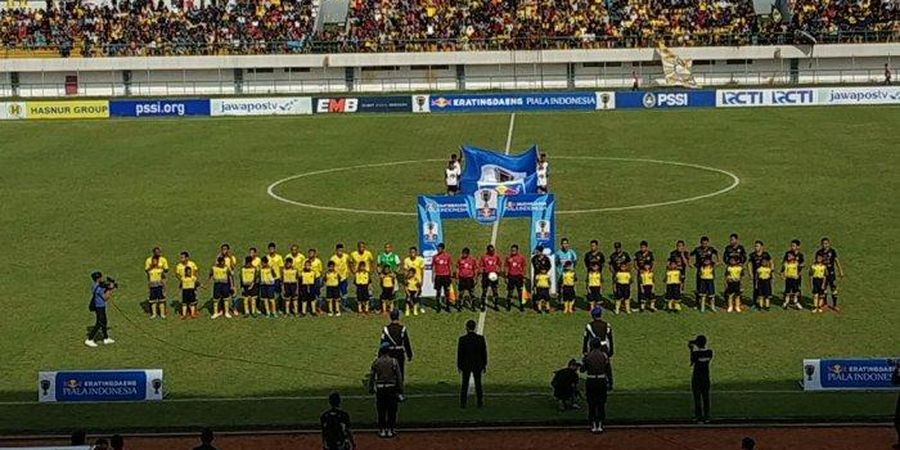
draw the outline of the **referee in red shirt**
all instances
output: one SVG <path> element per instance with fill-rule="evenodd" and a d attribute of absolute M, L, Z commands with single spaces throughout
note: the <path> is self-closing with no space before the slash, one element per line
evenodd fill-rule
<path fill-rule="evenodd" d="M 433 275 L 432 281 L 435 289 L 435 307 L 437 312 L 441 312 L 443 306 L 447 310 L 445 311 L 450 312 L 449 290 L 452 282 L 452 257 L 445 249 L 445 245 L 442 243 L 437 246 L 438 252 L 432 259 Z M 444 302 L 442 305 L 442 294 L 443 293 Z"/>
<path fill-rule="evenodd" d="M 514 243 L 510 248 L 509 256 L 505 259 L 505 264 L 507 283 L 507 295 L 506 310 L 510 312 L 513 299 L 514 298 L 520 312 L 524 312 L 524 304 L 522 300 L 525 273 L 527 266 L 526 258 L 519 252 L 519 247 Z M 513 291 L 517 294 L 513 297 Z"/>

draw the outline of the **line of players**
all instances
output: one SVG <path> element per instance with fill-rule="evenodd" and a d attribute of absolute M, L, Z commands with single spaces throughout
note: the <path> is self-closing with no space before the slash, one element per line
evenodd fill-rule
<path fill-rule="evenodd" d="M 417 315 L 425 312 L 421 297 L 425 261 L 412 246 L 407 257 L 401 260 L 389 243 L 376 259 L 361 241 L 355 251 L 345 252 L 342 243 L 336 246 L 334 253 L 324 265 L 314 248 L 303 254 L 295 244 L 287 255 L 280 255 L 274 242 L 269 244 L 267 254 L 259 256 L 255 248 L 251 248 L 240 267 L 228 244 L 223 244 L 206 281 L 212 282 L 213 318 L 240 315 L 276 317 L 281 314 L 295 316 L 326 314 L 339 316 L 348 296 L 350 280 L 356 288 L 356 311 L 365 314 L 379 309 L 384 314 L 398 307 L 396 298 L 402 294 L 406 315 Z M 531 256 L 532 276 L 526 276 L 529 263 L 516 245 L 511 246 L 508 257 L 502 258 L 490 244 L 479 258 L 474 257 L 467 247 L 456 262 L 442 244 L 433 259 L 433 282 L 436 292 L 433 307 L 438 311 L 487 308 L 489 298 L 494 309 L 500 309 L 499 278 L 506 278 L 505 308 L 524 310 L 528 299 L 533 298 L 532 308 L 541 313 L 551 312 L 551 285 L 556 281 L 560 292 L 557 298 L 564 313 L 573 313 L 578 295 L 577 254 L 564 237 L 558 251 L 551 255 L 538 248 Z M 698 309 L 716 311 L 716 267 L 725 266 L 723 298 L 729 312 L 743 312 L 742 283 L 748 277 L 752 283 L 751 302 L 756 309 L 769 310 L 773 296 L 773 284 L 776 274 L 784 279 L 783 307 L 802 309 L 801 290 L 805 259 L 798 240 L 792 241 L 777 272 L 774 261 L 761 241 L 756 241 L 752 252 L 747 252 L 733 233 L 720 261 L 718 252 L 704 235 L 700 240 L 700 245 L 688 253 L 684 241 L 679 240 L 665 263 L 665 310 L 675 312 L 682 310 L 687 268 L 696 269 L 695 297 Z M 612 308 L 615 313 L 632 313 L 632 280 L 636 286 L 639 311 L 656 311 L 656 259 L 647 242 L 643 240 L 638 251 L 630 256 L 617 241 L 607 263 L 613 283 Z M 808 271 L 812 293 L 812 311 L 838 310 L 836 279 L 845 275 L 829 239 L 823 238 Z M 149 285 L 149 300 L 152 318 L 166 318 L 166 281 L 169 265 L 158 246 L 144 263 Z M 182 318 L 197 318 L 197 290 L 202 288 L 197 265 L 183 251 L 174 271 L 182 296 Z M 585 296 L 590 309 L 603 303 L 604 270 L 607 260 L 595 239 L 582 260 L 586 269 Z M 371 293 L 376 283 L 381 289 L 377 308 Z M 476 281 L 481 278 L 481 296 L 476 296 Z M 551 274 L 551 256 L 557 270 Z M 831 306 L 826 302 L 828 290 L 832 299 Z"/>

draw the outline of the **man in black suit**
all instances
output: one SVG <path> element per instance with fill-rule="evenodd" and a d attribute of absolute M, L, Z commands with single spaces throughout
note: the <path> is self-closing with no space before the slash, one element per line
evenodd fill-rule
<path fill-rule="evenodd" d="M 474 378 L 474 383 L 477 399 L 477 405 L 480 409 L 483 405 L 482 375 L 486 368 L 487 364 L 487 349 L 486 342 L 484 337 L 476 333 L 476 323 L 473 319 L 466 322 L 467 333 L 459 338 L 458 344 L 457 361 L 457 365 L 462 377 L 462 383 L 460 395 L 460 402 L 461 408 L 466 408 L 470 378 Z"/>

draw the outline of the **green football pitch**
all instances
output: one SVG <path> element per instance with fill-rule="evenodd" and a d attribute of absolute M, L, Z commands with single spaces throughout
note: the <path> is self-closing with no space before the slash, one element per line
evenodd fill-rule
<path fill-rule="evenodd" d="M 610 317 L 617 338 L 616 387 L 609 404 L 610 420 L 621 422 L 680 421 L 691 417 L 687 339 L 705 333 L 717 355 L 713 363 L 713 417 L 724 420 L 873 421 L 893 412 L 893 393 L 803 393 L 798 387 L 803 357 L 899 355 L 895 240 L 900 234 L 900 152 L 900 108 L 861 107 L 542 114 L 518 114 L 510 134 L 510 115 L 405 115 L 238 119 L 80 121 L 0 123 L 0 233 L 4 255 L 0 291 L 0 355 L 0 433 L 64 431 L 83 427 L 126 430 L 170 430 L 203 424 L 224 428 L 305 427 L 316 421 L 327 393 L 337 389 L 349 396 L 346 407 L 362 422 L 371 421 L 375 411 L 360 382 L 371 362 L 384 318 L 346 314 L 340 318 L 197 320 L 149 321 L 140 306 L 146 295 L 143 261 L 158 244 L 173 265 L 180 250 L 190 250 L 205 275 L 220 243 L 229 242 L 242 257 L 248 248 L 276 241 L 284 251 L 292 242 L 330 255 L 335 243 L 366 240 L 375 251 L 389 240 L 400 250 L 416 243 L 415 195 L 442 192 L 443 159 L 463 143 L 504 151 L 509 137 L 513 153 L 536 143 L 549 154 L 559 211 L 557 237 L 568 237 L 582 255 L 590 239 L 599 239 L 606 254 L 617 239 L 632 253 L 644 238 L 658 255 L 667 254 L 678 238 L 692 245 L 704 234 L 720 249 L 731 232 L 738 232 L 747 246 L 761 238 L 777 259 L 795 237 L 809 256 L 822 236 L 830 236 L 848 275 L 841 282 L 842 314 L 774 310 L 740 314 L 660 313 Z M 541 315 L 489 311 L 483 324 L 491 358 L 486 378 L 487 408 L 460 411 L 456 399 L 455 342 L 471 313 L 431 314 L 407 319 L 416 356 L 408 368 L 408 400 L 401 408 L 401 421 L 420 424 L 567 422 L 582 420 L 583 412 L 558 413 L 548 391 L 551 372 L 579 353 L 586 313 Z M 35 404 L 39 369 L 163 368 L 169 400 L 153 404 Z M 92 269 L 104 271 L 122 283 L 110 317 L 115 344 L 91 350 L 81 342 L 93 319 L 86 307 Z M 480 249 L 491 240 L 491 227 L 457 221 L 448 227 L 446 241 L 454 255 L 465 245 Z M 499 225 L 497 245 L 528 244 L 526 222 L 508 219 Z M 407 213 L 400 215 L 314 209 L 276 200 L 266 190 L 277 180 L 314 171 L 327 171 L 281 183 L 274 193 L 295 202 L 358 210 Z M 690 202 L 677 201 L 723 191 L 736 181 L 734 189 Z"/>

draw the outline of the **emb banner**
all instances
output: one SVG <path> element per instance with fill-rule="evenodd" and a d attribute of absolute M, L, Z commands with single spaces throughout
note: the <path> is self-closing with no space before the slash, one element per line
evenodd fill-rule
<path fill-rule="evenodd" d="M 158 401 L 163 399 L 163 371 L 159 369 L 132 369 L 128 370 L 39 371 L 38 384 L 38 402 L 105 402 L 128 401 Z"/>
<path fill-rule="evenodd" d="M 802 386 L 805 391 L 848 390 L 895 390 L 899 388 L 900 378 L 897 374 L 900 357 L 886 358 L 847 358 L 825 359 L 804 359 L 803 364 L 803 377 Z"/>

